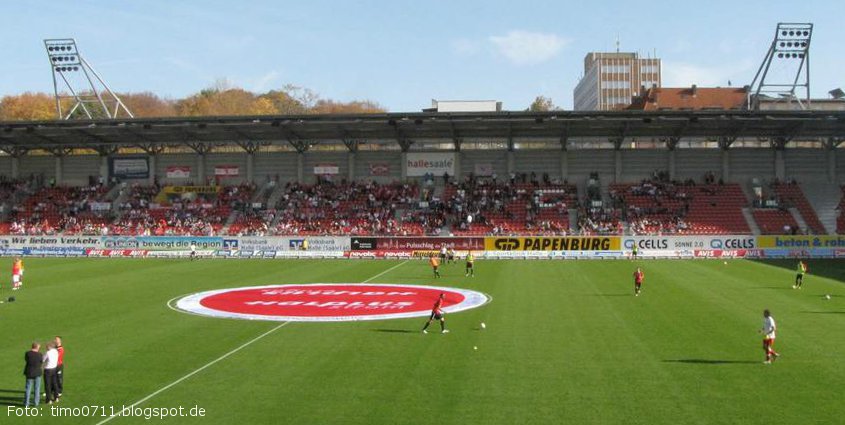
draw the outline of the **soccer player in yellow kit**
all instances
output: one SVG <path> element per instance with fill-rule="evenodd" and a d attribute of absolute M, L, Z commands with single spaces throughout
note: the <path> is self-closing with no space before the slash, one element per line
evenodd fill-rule
<path fill-rule="evenodd" d="M 474 257 L 473 252 L 469 251 L 466 257 L 466 271 L 465 276 L 470 276 L 474 277 Z"/>

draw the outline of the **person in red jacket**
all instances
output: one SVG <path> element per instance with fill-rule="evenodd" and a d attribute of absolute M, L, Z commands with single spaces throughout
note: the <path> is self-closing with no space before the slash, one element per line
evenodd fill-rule
<path fill-rule="evenodd" d="M 445 294 L 441 293 L 434 305 L 431 314 L 422 331 L 424 333 L 428 333 L 427 330 L 432 321 L 437 320 L 440 322 L 441 329 L 441 333 L 449 333 L 448 329 L 446 329 L 445 324 L 445 314 L 442 309 L 442 305 L 445 298 Z"/>
<path fill-rule="evenodd" d="M 633 275 L 634 279 L 634 282 L 635 296 L 639 296 L 639 295 L 641 291 L 641 286 L 644 279 L 644 274 L 642 270 L 638 267 L 634 273 Z"/>

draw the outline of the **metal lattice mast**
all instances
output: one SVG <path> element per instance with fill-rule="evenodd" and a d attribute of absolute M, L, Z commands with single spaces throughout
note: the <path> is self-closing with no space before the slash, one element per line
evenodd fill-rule
<path fill-rule="evenodd" d="M 66 120 L 76 118 L 94 119 L 99 118 L 118 118 L 121 113 L 131 118 L 133 114 L 93 68 L 81 55 L 74 39 L 45 39 L 44 44 L 51 67 L 58 119 Z"/>
<path fill-rule="evenodd" d="M 795 100 L 801 109 L 805 109 L 809 105 L 810 99 L 810 46 L 813 28 L 813 23 L 778 23 L 773 41 L 753 80 L 749 94 L 748 105 L 750 109 L 759 109 L 761 96 L 786 99 L 787 102 Z M 770 75 L 773 63 L 779 68 L 779 75 Z"/>

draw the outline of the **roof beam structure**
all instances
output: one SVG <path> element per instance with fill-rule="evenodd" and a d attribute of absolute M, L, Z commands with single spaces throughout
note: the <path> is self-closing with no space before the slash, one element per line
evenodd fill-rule
<path fill-rule="evenodd" d="M 237 145 L 244 141 L 268 144 L 296 141 L 344 146 L 347 140 L 370 144 L 397 143 L 407 152 L 414 140 L 460 141 L 490 138 L 508 140 L 508 148 L 513 148 L 515 139 L 549 144 L 549 149 L 560 149 L 564 143 L 570 147 L 582 139 L 681 138 L 692 142 L 699 139 L 735 140 L 739 138 L 769 138 L 786 137 L 792 140 L 821 140 L 845 136 L 845 111 L 809 111 L 653 111 L 537 112 L 457 113 L 409 113 L 334 115 L 211 117 L 53 121 L 0 122 L 0 144 L 10 146 L 24 146 L 31 149 L 48 149 L 59 147 L 94 149 L 95 145 L 111 145 L 123 147 L 151 144 L 188 146 L 198 143 Z"/>

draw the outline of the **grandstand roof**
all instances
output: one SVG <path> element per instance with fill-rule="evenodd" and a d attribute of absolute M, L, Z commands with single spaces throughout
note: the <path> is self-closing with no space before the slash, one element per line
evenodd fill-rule
<path fill-rule="evenodd" d="M 80 148 L 95 148 L 101 146 L 139 146 L 202 143 L 266 142 L 279 143 L 316 141 L 341 144 L 345 141 L 364 140 L 370 142 L 393 143 L 423 139 L 504 138 L 532 138 L 556 140 L 579 137 L 595 137 L 615 139 L 622 137 L 763 137 L 791 139 L 804 138 L 845 138 L 845 111 L 708 111 L 613 111 L 573 112 L 569 111 L 472 113 L 391 113 L 383 114 L 274 116 L 193 117 L 171 118 L 53 121 L 0 122 L 0 149 L 27 148 L 31 149 Z"/>

